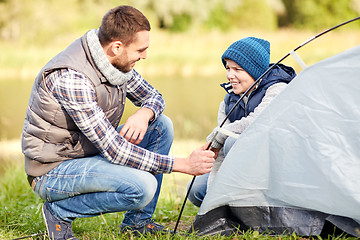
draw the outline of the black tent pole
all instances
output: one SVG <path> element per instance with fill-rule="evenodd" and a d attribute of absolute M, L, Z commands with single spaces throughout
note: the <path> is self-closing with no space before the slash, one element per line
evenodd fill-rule
<path fill-rule="evenodd" d="M 223 126 L 230 115 L 240 103 L 244 97 L 245 96 L 249 94 L 252 90 L 254 86 L 260 82 L 263 77 L 277 65 L 287 58 L 291 53 L 296 51 L 310 42 L 323 35 L 333 30 L 349 23 L 360 19 L 360 16 L 359 16 L 335 26 L 328 29 L 312 37 L 288 53 L 282 58 L 277 62 L 271 65 L 243 94 L 234 105 L 230 111 L 222 122 L 219 127 L 221 128 Z M 187 191 L 187 193 L 184 200 L 173 232 L 175 234 L 183 212 L 186 203 L 193 184 L 195 180 L 196 176 L 194 176 L 191 182 Z M 206 150 L 210 149 L 211 144 L 215 138 L 217 134 L 216 132 L 211 140 L 209 145 Z"/>

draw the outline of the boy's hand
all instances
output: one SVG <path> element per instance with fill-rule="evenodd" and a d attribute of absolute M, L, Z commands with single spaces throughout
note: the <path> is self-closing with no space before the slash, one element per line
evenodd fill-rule
<path fill-rule="evenodd" d="M 210 147 L 210 150 L 214 152 L 215 154 L 215 158 L 214 156 L 215 160 L 218 156 L 219 152 L 221 148 L 216 148 Z"/>

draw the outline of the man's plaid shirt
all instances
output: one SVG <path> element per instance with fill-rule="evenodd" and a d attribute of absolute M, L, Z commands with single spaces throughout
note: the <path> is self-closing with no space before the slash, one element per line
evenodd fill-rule
<path fill-rule="evenodd" d="M 171 173 L 173 165 L 173 157 L 157 154 L 144 149 L 130 143 L 118 134 L 106 117 L 104 112 L 98 105 L 96 101 L 96 93 L 91 81 L 83 74 L 70 69 L 62 69 L 54 72 L 45 78 L 45 85 L 54 98 L 71 117 L 75 123 L 82 132 L 97 148 L 106 159 L 113 163 L 126 166 L 154 173 Z M 165 107 L 165 103 L 161 95 L 146 81 L 134 70 L 133 76 L 127 85 L 127 97 L 137 106 L 150 108 L 155 114 L 155 119 L 162 113 Z"/>

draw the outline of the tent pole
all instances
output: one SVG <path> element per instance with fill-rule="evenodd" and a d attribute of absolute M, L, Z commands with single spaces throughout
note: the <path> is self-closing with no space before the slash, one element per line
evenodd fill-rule
<path fill-rule="evenodd" d="M 277 62 L 270 66 L 243 94 L 234 105 L 223 121 L 220 125 L 220 129 L 223 126 L 230 115 L 240 103 L 243 100 L 244 96 L 248 95 L 252 90 L 254 86 L 260 82 L 262 78 L 276 66 L 289 56 L 289 55 L 293 53 L 302 47 L 319 37 L 329 32 L 342 26 L 352 22 L 360 19 L 360 15 L 359 17 L 354 18 L 335 26 L 328 29 L 312 37 L 306 41 L 299 45 L 299 46 L 292 50 Z M 190 184 L 181 209 L 174 229 L 173 234 L 175 234 L 183 211 L 193 184 L 195 180 L 196 176 L 194 176 Z M 207 150 L 210 149 L 211 144 L 215 138 L 217 134 L 216 132 L 211 140 L 209 146 L 208 144 Z"/>

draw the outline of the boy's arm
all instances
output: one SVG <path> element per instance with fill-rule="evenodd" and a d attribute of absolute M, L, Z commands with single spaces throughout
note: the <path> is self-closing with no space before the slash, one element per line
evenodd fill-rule
<path fill-rule="evenodd" d="M 265 95 L 259 105 L 247 116 L 233 122 L 223 127 L 226 129 L 238 134 L 240 134 L 252 123 L 271 102 L 287 85 L 286 83 L 278 83 L 274 84 L 268 88 L 265 94 Z"/>
<path fill-rule="evenodd" d="M 255 119 L 270 103 L 287 85 L 286 83 L 278 83 L 274 84 L 267 89 L 266 93 L 261 102 L 254 110 L 254 111 L 247 116 L 235 121 L 231 123 L 228 119 L 222 128 L 228 130 L 237 134 L 241 134 Z M 219 132 L 211 145 L 212 147 L 217 149 L 222 147 L 224 143 L 228 136 Z M 219 108 L 218 117 L 218 121 L 220 125 L 226 117 L 225 110 L 225 103 L 222 101 Z M 207 138 L 208 141 L 210 141 L 216 132 L 214 130 Z"/>
<path fill-rule="evenodd" d="M 216 138 L 214 138 L 214 134 L 215 135 L 217 131 L 217 126 L 212 132 L 211 134 L 206 137 L 207 141 L 212 141 L 211 144 L 211 148 L 210 148 L 216 155 L 217 156 L 219 151 L 222 147 L 225 140 L 226 140 L 227 136 L 221 133 L 217 133 Z M 217 121 L 218 121 L 218 125 L 222 125 L 221 124 L 226 117 L 225 108 L 225 104 L 223 100 L 220 104 L 218 112 L 218 116 Z M 224 125 L 224 126 L 230 123 L 231 122 L 227 119 Z"/>

